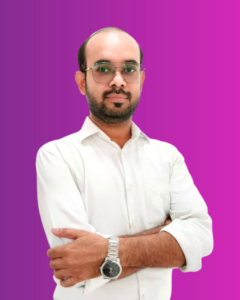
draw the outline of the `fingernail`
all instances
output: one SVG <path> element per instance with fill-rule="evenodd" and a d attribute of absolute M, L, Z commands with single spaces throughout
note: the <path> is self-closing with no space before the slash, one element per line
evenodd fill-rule
<path fill-rule="evenodd" d="M 58 232 L 60 230 L 58 228 L 54 228 L 53 227 L 52 232 Z"/>

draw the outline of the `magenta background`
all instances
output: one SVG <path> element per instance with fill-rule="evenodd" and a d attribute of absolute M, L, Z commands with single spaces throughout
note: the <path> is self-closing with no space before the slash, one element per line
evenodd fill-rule
<path fill-rule="evenodd" d="M 206 202 L 213 221 L 214 249 L 211 255 L 203 259 L 203 269 L 198 272 L 185 274 L 178 270 L 173 271 L 173 285 L 172 300 L 240 299 L 239 276 L 240 261 L 239 256 L 239 190 L 236 186 L 239 182 L 240 152 L 239 134 L 240 90 L 240 1 L 215 0 L 187 1 L 82 1 L 15 1 L 3 0 L 0 5 L 1 55 L 1 148 L 1 232 L 1 280 L 0 299 L 37 300 L 51 300 L 54 289 L 53 272 L 49 266 L 50 259 L 45 255 L 49 247 L 42 226 L 37 205 L 35 160 L 37 150 L 46 142 L 63 137 L 79 130 L 89 112 L 86 99 L 79 92 L 74 79 L 74 73 L 78 70 L 77 53 L 80 46 L 92 33 L 103 27 L 115 26 L 125 30 L 135 38 L 142 48 L 144 55 L 143 65 L 146 69 L 146 78 L 139 106 L 132 120 L 149 136 L 175 145 L 183 155 L 195 183 Z"/>

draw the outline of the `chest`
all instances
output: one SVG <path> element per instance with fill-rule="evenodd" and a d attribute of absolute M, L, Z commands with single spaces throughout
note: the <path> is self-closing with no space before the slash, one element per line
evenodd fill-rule
<path fill-rule="evenodd" d="M 82 196 L 90 223 L 104 232 L 110 234 L 114 234 L 123 235 L 142 231 L 163 224 L 169 214 L 170 206 L 170 185 L 169 181 L 171 165 L 166 155 L 153 147 L 140 146 L 136 144 L 123 149 L 105 146 L 86 147 L 81 153 L 81 157 L 75 159 L 75 163 L 71 168 Z"/>

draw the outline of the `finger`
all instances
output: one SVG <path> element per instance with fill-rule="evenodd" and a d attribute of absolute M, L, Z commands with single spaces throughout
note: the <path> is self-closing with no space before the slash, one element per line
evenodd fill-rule
<path fill-rule="evenodd" d="M 63 259 L 61 258 L 55 258 L 51 259 L 51 260 L 49 264 L 50 268 L 54 270 L 64 269 L 66 268 L 66 264 L 65 264 Z"/>
<path fill-rule="evenodd" d="M 171 218 L 167 218 L 164 223 L 166 225 L 170 224 L 172 222 Z"/>
<path fill-rule="evenodd" d="M 46 254 L 47 254 L 48 257 L 53 258 L 59 258 L 63 257 L 64 254 L 66 250 L 66 246 L 68 245 L 64 245 L 60 246 L 54 247 L 48 250 Z"/>
<path fill-rule="evenodd" d="M 57 279 L 62 280 L 65 278 L 70 277 L 71 277 L 68 270 L 66 269 L 62 269 L 58 270 L 54 270 L 54 275 Z"/>
<path fill-rule="evenodd" d="M 76 239 L 84 234 L 85 230 L 81 230 L 69 228 L 54 228 L 51 230 L 53 234 L 59 237 L 63 237 L 71 239 Z"/>
<path fill-rule="evenodd" d="M 65 280 L 60 280 L 60 285 L 63 287 L 70 287 L 76 284 L 77 282 L 76 278 L 75 277 L 71 277 Z"/>

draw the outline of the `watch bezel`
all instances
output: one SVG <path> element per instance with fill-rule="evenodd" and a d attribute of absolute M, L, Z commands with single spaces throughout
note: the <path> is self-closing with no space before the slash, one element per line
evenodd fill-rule
<path fill-rule="evenodd" d="M 122 267 L 118 259 L 118 261 L 114 260 L 108 259 L 107 260 L 106 259 L 100 268 L 100 271 L 103 277 L 103 278 L 108 279 L 116 279 L 118 278 L 122 271 Z M 117 275 L 114 277 L 109 277 L 105 274 L 102 272 L 104 271 L 102 271 L 105 265 L 106 264 L 108 263 L 111 262 L 118 265 L 120 267 L 120 271 L 119 271 L 118 275 Z"/>

